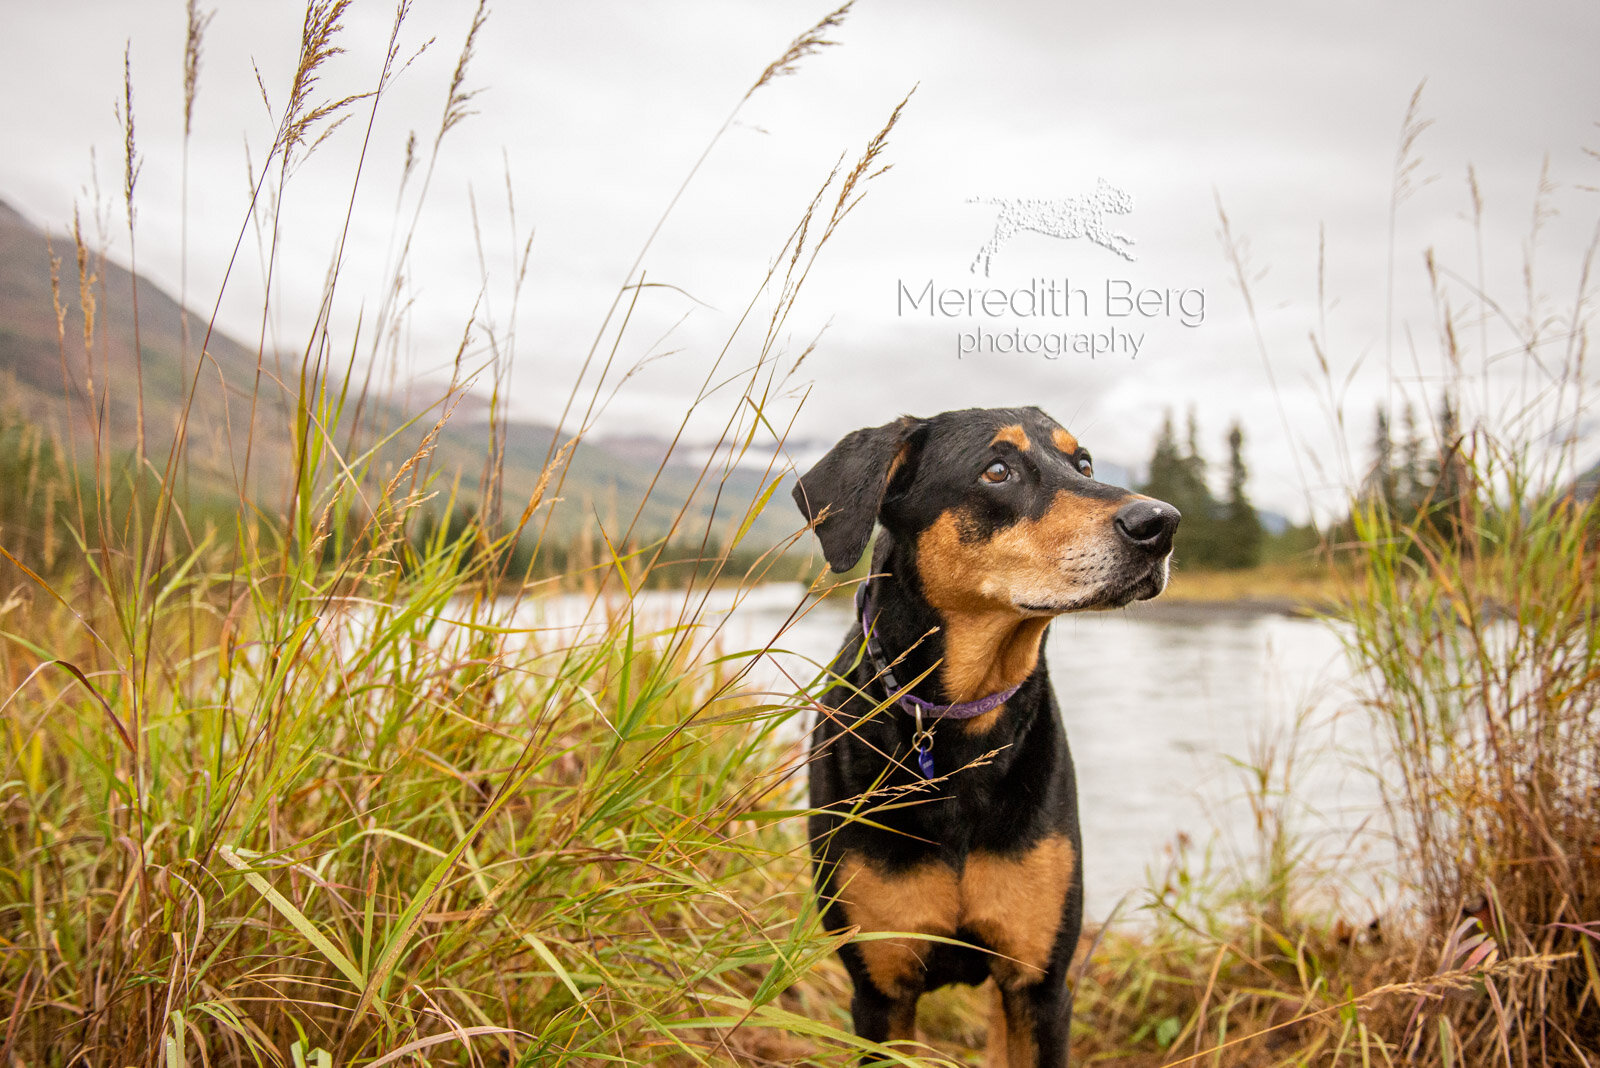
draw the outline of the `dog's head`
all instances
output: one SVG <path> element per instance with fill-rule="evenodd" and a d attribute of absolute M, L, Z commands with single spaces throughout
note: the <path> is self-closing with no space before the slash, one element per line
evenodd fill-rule
<path fill-rule="evenodd" d="M 1008 611 L 1023 616 L 1050 616 L 1083 609 L 1118 607 L 1159 594 L 1165 587 L 1178 511 L 1169 504 L 1094 480 L 1091 456 L 1071 434 L 1037 408 L 956 410 L 925 419 L 910 417 L 848 434 L 799 481 L 793 496 L 815 530 L 831 569 L 844 572 L 858 561 L 879 521 L 899 545 L 911 548 L 924 597 L 939 611 Z"/>

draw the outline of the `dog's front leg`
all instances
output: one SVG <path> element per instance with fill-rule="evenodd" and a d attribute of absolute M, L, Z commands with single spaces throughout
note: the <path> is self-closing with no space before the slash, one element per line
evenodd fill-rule
<path fill-rule="evenodd" d="M 961 901 L 956 871 L 942 860 L 930 858 L 907 866 L 889 867 L 848 852 L 836 869 L 838 919 L 858 927 L 863 934 L 904 933 L 849 942 L 839 950 L 856 989 L 853 1010 L 857 1034 L 874 1041 L 913 1040 L 917 998 L 927 986 L 927 964 L 936 944 L 921 936 L 953 937 L 957 928 Z"/>
<path fill-rule="evenodd" d="M 1025 986 L 998 985 L 994 988 L 985 1061 L 986 1068 L 1067 1068 L 1070 1043 L 1071 999 L 1058 977 Z"/>
<path fill-rule="evenodd" d="M 854 1028 L 859 1037 L 875 1042 L 915 1040 L 915 1030 L 917 995 L 903 993 L 893 996 L 883 994 L 869 981 L 856 983 L 852 1006 Z M 863 1055 L 863 1063 L 869 1063 L 880 1059 L 871 1055 Z"/>

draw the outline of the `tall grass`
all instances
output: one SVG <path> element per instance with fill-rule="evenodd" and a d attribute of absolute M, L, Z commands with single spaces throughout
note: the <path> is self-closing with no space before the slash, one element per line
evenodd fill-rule
<path fill-rule="evenodd" d="M 1445 443 L 1463 478 L 1462 493 L 1444 506 L 1445 523 L 1398 519 L 1379 508 L 1359 509 L 1354 520 L 1366 563 L 1349 612 L 1351 654 L 1365 667 L 1363 696 L 1390 743 L 1389 801 L 1407 849 L 1402 854 L 1420 908 L 1421 938 L 1442 956 L 1486 967 L 1499 958 L 1520 965 L 1408 1014 L 1399 1043 L 1411 1056 L 1447 1063 L 1582 1064 L 1600 1047 L 1600 980 L 1595 965 L 1600 933 L 1600 589 L 1596 573 L 1600 518 L 1595 502 L 1572 501 L 1561 488 L 1531 481 L 1530 456 L 1480 430 Z"/>
<path fill-rule="evenodd" d="M 368 91 L 327 99 L 318 82 L 340 55 L 346 0 L 313 0 L 305 10 L 300 58 L 282 102 L 235 250 L 260 226 L 265 280 L 247 420 L 231 444 L 235 497 L 225 513 L 198 507 L 183 472 L 216 317 L 195 330 L 183 413 L 164 456 L 143 405 L 100 378 L 54 448 L 34 430 L 11 431 L 25 476 L 3 519 L 8 588 L 0 609 L 0 1063 L 38 1065 L 275 1065 L 713 1063 L 788 1056 L 842 1064 L 862 1048 L 844 1031 L 836 969 L 796 984 L 834 951 L 809 897 L 795 812 L 799 697 L 754 693 L 745 676 L 763 649 L 731 648 L 705 603 L 713 583 L 744 593 L 775 565 L 771 551 L 737 574 L 726 573 L 782 471 L 769 469 L 760 495 L 699 521 L 685 502 L 671 531 L 600 530 L 607 553 L 586 566 L 581 625 L 545 623 L 536 571 L 572 452 L 625 368 L 613 366 L 626 320 L 605 322 L 567 412 L 582 414 L 528 496 L 501 509 L 496 418 L 482 474 L 438 470 L 438 438 L 468 387 L 488 377 L 499 405 L 515 337 L 489 321 L 467 323 L 450 385 L 399 454 L 397 427 L 371 428 L 374 374 L 353 361 L 360 339 L 335 335 L 343 240 L 297 364 L 280 377 L 269 339 L 286 184 L 340 123 L 367 129 L 405 63 L 398 44 L 409 4 L 398 4 L 382 70 Z M 777 341 L 820 251 L 881 170 L 898 108 L 852 167 L 834 168 L 765 275 L 684 419 L 720 404 L 725 447 L 701 472 L 699 491 L 713 496 L 757 433 L 782 437 L 778 397 L 796 361 Z M 63 370 L 81 356 L 96 367 L 96 250 L 76 240 L 80 304 L 56 287 Z M 479 6 L 449 86 L 432 157 L 469 111 L 469 58 L 488 11 Z M 275 436 L 292 444 L 283 499 L 263 500 L 249 470 Z M 805 34 L 751 86 L 754 94 L 826 43 L 844 8 Z M 380 365 L 406 311 L 397 280 L 381 302 L 368 367 Z M 184 134 L 196 100 L 205 15 L 189 5 Z M 425 177 L 397 224 L 393 271 L 402 276 L 427 190 Z M 676 608 L 653 615 L 635 597 L 666 566 L 678 577 Z M 134 88 L 124 83 L 128 222 L 135 221 Z M 105 413 L 137 404 L 139 435 L 130 449 Z M 486 377 L 466 356 L 476 330 L 494 355 Z M 614 311 L 643 293 L 642 251 Z M 685 544 L 715 547 L 686 568 L 667 548 Z M 534 544 L 523 574 L 508 572 L 517 541 Z M 437 506 L 481 520 L 428 524 Z"/>
<path fill-rule="evenodd" d="M 1365 761 L 1383 791 L 1386 818 L 1364 833 L 1384 839 L 1396 863 L 1394 900 L 1335 911 L 1325 890 L 1362 862 L 1356 844 L 1331 855 L 1304 835 L 1301 807 L 1316 802 L 1297 780 L 1295 736 L 1241 761 L 1260 839 L 1241 864 L 1225 864 L 1203 845 L 1181 839 L 1146 899 L 1145 925 L 1110 929 L 1086 966 L 1077 996 L 1083 1052 L 1118 1064 L 1589 1067 L 1600 1060 L 1600 504 L 1573 493 L 1573 475 L 1596 459 L 1594 439 L 1581 434 L 1592 402 L 1586 346 L 1594 296 L 1592 242 L 1553 301 L 1544 294 L 1534 259 L 1548 210 L 1549 176 L 1541 175 L 1531 233 L 1520 250 L 1485 250 L 1482 197 L 1468 172 L 1478 260 L 1475 270 L 1453 272 L 1429 250 L 1420 258 L 1430 284 L 1437 349 L 1430 359 L 1415 353 L 1416 379 L 1391 379 L 1388 395 L 1444 404 L 1424 431 L 1429 493 L 1401 505 L 1372 490 L 1377 480 L 1352 463 L 1348 518 L 1326 527 L 1324 553 L 1331 624 L 1345 640 L 1358 714 L 1369 719 L 1380 748 Z M 1394 287 L 1393 215 L 1418 188 L 1421 88 L 1408 105 L 1400 137 L 1391 207 L 1390 292 Z M 1339 357 L 1320 322 L 1310 333 L 1339 429 L 1354 425 L 1339 401 Z M 1522 264 L 1522 293 L 1500 300 L 1485 289 L 1485 257 L 1498 253 Z M 1223 234 L 1249 308 L 1252 278 L 1224 213 Z M 1382 314 L 1388 334 L 1400 312 L 1390 296 Z M 1261 346 L 1267 367 L 1284 359 Z"/>

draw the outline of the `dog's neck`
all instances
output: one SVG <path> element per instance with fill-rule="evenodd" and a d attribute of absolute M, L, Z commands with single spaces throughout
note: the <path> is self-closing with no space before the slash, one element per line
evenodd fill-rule
<path fill-rule="evenodd" d="M 885 656 L 891 661 L 904 657 L 893 673 L 903 682 L 926 676 L 910 689 L 923 699 L 942 704 L 966 703 L 1018 686 L 1039 668 L 1042 639 L 1050 621 L 1049 617 L 1020 617 L 1014 611 L 977 608 L 969 610 L 936 609 L 924 596 L 910 549 L 896 545 L 886 531 L 874 556 L 871 601 L 875 618 L 874 631 Z M 968 721 L 974 730 L 987 730 L 999 715 L 996 711 Z"/>

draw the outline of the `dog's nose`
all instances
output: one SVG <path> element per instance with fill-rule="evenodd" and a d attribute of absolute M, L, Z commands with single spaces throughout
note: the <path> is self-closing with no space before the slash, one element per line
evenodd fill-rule
<path fill-rule="evenodd" d="M 1170 551 L 1174 532 L 1182 516 L 1177 509 L 1163 501 L 1151 499 L 1136 499 L 1120 508 L 1113 519 L 1118 532 L 1126 541 L 1153 555 L 1160 556 Z"/>

